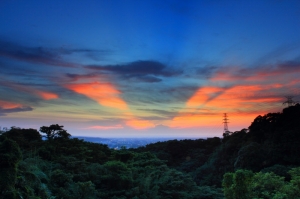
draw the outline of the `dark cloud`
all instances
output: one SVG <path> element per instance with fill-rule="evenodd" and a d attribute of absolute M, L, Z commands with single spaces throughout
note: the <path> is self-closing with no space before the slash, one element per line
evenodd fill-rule
<path fill-rule="evenodd" d="M 0 75 L 6 76 L 17 76 L 26 77 L 24 76 L 32 77 L 32 75 L 36 75 L 37 73 L 37 72 L 32 70 L 28 68 L 23 65 L 20 64 L 20 65 L 13 63 L 1 62 L 0 60 L 0 67 L 1 65 L 0 71 Z"/>
<path fill-rule="evenodd" d="M 206 78 L 210 78 L 218 68 L 217 66 L 205 66 L 207 67 L 203 67 L 196 69 L 196 72 L 197 76 L 205 77 Z"/>
<path fill-rule="evenodd" d="M 279 80 L 278 78 L 287 80 L 287 78 L 294 78 L 293 76 L 297 75 L 300 71 L 300 61 L 296 59 L 292 60 L 284 61 L 271 64 L 267 64 L 261 65 L 254 67 L 249 67 L 227 66 L 221 66 L 214 68 L 210 76 L 210 80 L 213 82 L 221 81 L 226 84 L 224 86 L 228 87 L 232 86 L 236 84 L 241 84 L 241 82 L 250 81 L 258 81 L 267 83 L 274 82 Z"/>
<path fill-rule="evenodd" d="M 98 71 L 102 73 L 111 73 L 119 75 L 124 78 L 129 79 L 135 79 L 140 81 L 151 82 L 159 82 L 163 80 L 157 77 L 169 77 L 178 76 L 182 74 L 184 72 L 176 70 L 175 70 L 168 67 L 164 64 L 156 61 L 136 61 L 134 62 L 133 62 L 121 65 L 108 65 L 104 66 L 98 65 L 92 65 L 86 66 L 86 68 L 91 69 Z"/>
<path fill-rule="evenodd" d="M 81 79 L 85 79 L 102 78 L 106 78 L 108 77 L 104 77 L 102 74 L 98 73 L 79 74 L 77 74 L 67 73 L 66 75 L 65 73 L 65 77 L 69 78 L 70 81 L 76 81 Z M 130 77 L 130 80 L 136 82 L 146 82 L 150 83 L 161 82 L 162 80 L 163 79 L 153 76 L 134 76 Z"/>
<path fill-rule="evenodd" d="M 56 50 L 61 54 L 66 55 L 77 54 L 75 55 L 82 54 L 86 57 L 93 60 L 98 61 L 105 60 L 107 56 L 112 54 L 114 52 L 111 50 L 102 50 L 90 49 L 84 48 L 72 49 L 63 47 Z"/>
<path fill-rule="evenodd" d="M 83 49 L 72 49 L 64 48 L 60 48 L 59 51 L 60 53 L 65 54 L 81 53 L 96 53 L 107 54 L 112 52 L 109 50 L 101 50 L 87 49 L 81 48 Z"/>
<path fill-rule="evenodd" d="M 277 48 L 262 56 L 257 60 L 253 63 L 254 68 L 255 67 L 272 63 L 277 60 L 283 56 L 284 56 L 294 51 L 299 51 L 299 43 L 293 43 L 295 44 L 281 45 Z"/>
<path fill-rule="evenodd" d="M 24 107 L 23 107 L 7 108 L 6 109 L 1 107 L 0 108 L 0 116 L 4 116 L 8 113 L 22 112 L 29 111 L 33 111 L 33 108 L 28 106 Z"/>
<path fill-rule="evenodd" d="M 61 47 L 61 48 L 34 47 L 28 47 L 18 44 L 12 42 L 2 41 L 0 39 L 0 56 L 22 61 L 33 63 L 49 65 L 53 66 L 70 67 L 76 67 L 80 66 L 80 64 L 69 62 L 64 60 L 62 56 L 77 53 L 84 53 L 85 56 L 93 59 L 97 59 L 112 52 L 109 50 L 98 50 L 82 48 L 74 49 Z"/>
<path fill-rule="evenodd" d="M 142 82 L 146 82 L 150 83 L 161 82 L 162 80 L 163 79 L 152 76 L 139 76 L 141 77 L 137 77 L 131 78 L 131 79 Z"/>
<path fill-rule="evenodd" d="M 253 75 L 269 76 L 274 75 L 281 75 L 281 76 L 300 72 L 300 62 L 292 60 L 293 61 L 287 61 L 274 64 L 270 65 L 267 65 L 248 70 L 247 72 L 248 76 Z M 241 74 L 244 71 L 240 71 Z"/>
<path fill-rule="evenodd" d="M 92 78 L 99 77 L 99 75 L 94 73 L 92 74 L 93 73 L 85 74 L 76 74 L 68 73 L 64 75 L 67 77 L 72 81 L 76 81 L 80 79 L 87 79 Z"/>
<path fill-rule="evenodd" d="M 300 61 L 289 61 L 285 62 L 278 64 L 278 68 L 279 70 L 283 70 L 291 72 L 294 72 L 296 70 L 297 72 L 300 68 Z"/>
<path fill-rule="evenodd" d="M 7 57 L 14 59 L 32 63 L 36 63 L 50 65 L 54 66 L 69 67 L 75 67 L 79 65 L 77 64 L 76 64 L 64 61 L 61 57 L 59 52 L 58 51 L 42 47 L 27 47 L 13 43 L 0 41 L 0 56 Z"/>

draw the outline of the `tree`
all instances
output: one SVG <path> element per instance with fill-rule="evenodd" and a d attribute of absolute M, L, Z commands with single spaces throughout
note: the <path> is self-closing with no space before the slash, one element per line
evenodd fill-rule
<path fill-rule="evenodd" d="M 17 181 L 17 171 L 18 164 L 21 160 L 22 159 L 22 155 L 21 151 L 19 147 L 16 143 L 15 141 L 5 138 L 4 138 L 3 142 L 0 138 L 0 169 L 1 167 L 0 176 L 0 198 L 5 198 L 9 199 L 12 198 L 16 198 L 17 189 L 16 191 L 15 186 L 15 185 Z"/>
<path fill-rule="evenodd" d="M 263 173 L 263 172 L 253 173 L 247 170 L 238 170 L 233 173 L 225 173 L 222 184 L 225 198 L 229 199 L 281 199 L 300 198 L 300 192 L 299 194 L 300 184 L 300 167 L 291 169 L 288 173 L 292 176 L 290 181 L 285 181 L 283 177 L 277 175 L 272 172 Z"/>
<path fill-rule="evenodd" d="M 35 129 L 23 129 L 16 127 L 12 127 L 11 129 L 3 133 L 2 135 L 14 141 L 18 144 L 20 148 L 27 149 L 31 148 L 36 147 L 36 143 L 42 141 L 42 138 L 39 132 Z"/>
<path fill-rule="evenodd" d="M 223 185 L 224 195 L 226 199 L 250 199 L 250 193 L 251 195 L 250 188 L 251 182 L 253 174 L 252 171 L 246 170 L 238 170 L 234 173 L 225 173 L 224 176 L 222 184 Z"/>
<path fill-rule="evenodd" d="M 53 124 L 49 126 L 50 127 L 44 126 L 40 127 L 40 132 L 45 133 L 48 140 L 52 140 L 56 138 L 70 139 L 68 138 L 71 136 L 67 131 L 62 128 L 64 127 L 57 124 Z"/>
<path fill-rule="evenodd" d="M 251 185 L 249 186 L 251 191 L 251 198 L 263 198 L 265 199 L 282 198 L 282 196 L 286 195 L 282 189 L 283 188 L 285 183 L 284 178 L 277 175 L 273 173 L 267 173 L 259 172 L 255 174 L 251 180 Z M 291 198 L 295 198 L 293 197 L 288 197 Z"/>

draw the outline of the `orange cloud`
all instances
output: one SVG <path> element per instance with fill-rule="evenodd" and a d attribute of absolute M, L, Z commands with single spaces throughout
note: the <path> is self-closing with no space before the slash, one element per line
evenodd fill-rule
<path fill-rule="evenodd" d="M 132 119 L 127 121 L 126 120 L 126 125 L 132 127 L 132 128 L 141 130 L 142 129 L 152 128 L 156 126 L 151 122 L 146 120 Z"/>
<path fill-rule="evenodd" d="M 143 129 L 152 128 L 156 126 L 150 121 L 137 119 L 129 109 L 126 103 L 120 96 L 121 92 L 117 90 L 113 84 L 110 83 L 95 82 L 91 83 L 82 83 L 72 84 L 65 86 L 69 89 L 77 93 L 84 95 L 93 100 L 97 102 L 101 105 L 120 109 L 124 111 L 123 114 L 127 115 L 125 120 L 125 124 L 130 127 L 136 129 Z M 98 129 L 103 130 L 123 128 L 122 126 L 119 125 L 115 126 L 97 126 L 89 127 L 89 129 Z"/>
<path fill-rule="evenodd" d="M 274 97 L 273 89 L 281 88 L 281 84 L 272 84 L 270 85 L 238 85 L 225 90 L 224 88 L 209 86 L 200 88 L 187 102 L 185 108 L 175 117 L 172 120 L 168 125 L 174 128 L 190 128 L 195 127 L 218 126 L 222 129 L 222 117 L 223 113 L 228 113 L 235 122 L 235 126 L 240 125 L 238 126 L 244 125 L 246 128 L 257 115 L 266 113 L 270 106 L 262 107 L 266 104 L 258 107 L 258 104 L 266 103 L 271 105 L 279 102 L 283 99 L 279 97 Z"/>
<path fill-rule="evenodd" d="M 224 92 L 220 95 L 213 99 L 207 103 L 207 106 L 216 110 L 230 112 L 238 110 L 241 111 L 247 111 L 252 108 L 256 107 L 256 103 L 265 102 L 275 102 L 280 98 L 265 97 L 261 97 L 259 96 L 267 92 L 268 86 L 252 85 L 242 85 L 240 86 L 236 86 L 229 89 Z M 260 95 L 257 94 L 260 93 Z"/>
<path fill-rule="evenodd" d="M 217 71 L 212 78 L 209 79 L 209 86 L 205 86 L 197 90 L 192 97 L 187 100 L 185 106 L 171 122 L 167 125 L 174 128 L 186 128 L 197 127 L 214 126 L 219 125 L 219 128 L 222 128 L 222 117 L 223 113 L 228 113 L 234 124 L 231 123 L 231 126 L 242 126 L 247 127 L 256 116 L 265 114 L 280 109 L 283 101 L 283 97 L 287 93 L 299 93 L 299 88 L 300 80 L 297 79 L 296 76 L 300 69 L 297 64 L 297 70 L 293 65 L 285 67 L 285 65 L 273 66 L 253 69 L 249 68 L 232 67 L 222 68 Z M 230 86 L 230 88 L 225 88 L 225 86 Z M 209 110 L 209 112 L 205 112 L 204 110 Z M 220 84 L 224 87 L 219 87 Z"/>
<path fill-rule="evenodd" d="M 0 107 L 4 108 L 5 109 L 10 109 L 19 107 L 23 107 L 21 106 L 23 105 L 19 104 L 5 101 L 1 101 L 0 99 Z"/>
<path fill-rule="evenodd" d="M 263 103 L 269 103 L 278 102 L 282 101 L 283 98 L 279 97 L 262 97 L 264 98 L 253 99 L 249 100 L 252 102 Z"/>
<path fill-rule="evenodd" d="M 221 111 L 216 111 L 215 114 L 208 115 L 194 114 L 186 114 L 180 115 L 174 118 L 167 124 L 172 128 L 177 128 L 179 129 L 184 128 L 215 127 L 219 128 L 220 130 L 220 136 L 223 129 L 223 112 Z M 237 127 L 240 128 L 235 130 L 239 130 L 241 128 L 247 128 L 251 123 L 254 119 L 256 117 L 261 114 L 264 114 L 263 110 L 262 112 L 240 113 L 230 113 L 228 114 L 229 122 L 229 130 L 233 129 Z"/>
<path fill-rule="evenodd" d="M 127 105 L 125 101 L 124 101 L 119 97 L 120 93 L 112 84 L 108 83 L 103 83 L 95 82 L 93 83 L 86 83 L 67 85 L 66 87 L 69 89 L 86 96 L 91 99 L 95 100 L 97 102 L 101 105 L 116 108 L 125 110 L 127 109 Z"/>
<path fill-rule="evenodd" d="M 223 90 L 222 88 L 218 87 L 202 87 L 204 88 L 200 88 L 186 103 L 187 107 L 203 105 L 205 103 L 211 98 L 215 96 Z"/>
<path fill-rule="evenodd" d="M 220 116 L 217 117 L 213 115 L 206 115 L 194 114 L 190 113 L 192 114 L 186 114 L 180 115 L 172 119 L 172 121 L 167 125 L 173 128 L 187 128 L 205 126 L 213 126 L 217 124 L 221 121 L 220 118 Z"/>
<path fill-rule="evenodd" d="M 45 100 L 57 99 L 58 97 L 58 95 L 54 93 L 47 92 L 41 91 L 36 91 L 39 96 Z"/>
<path fill-rule="evenodd" d="M 227 101 L 231 103 L 252 97 L 254 96 L 256 92 L 263 90 L 263 87 L 259 85 L 243 85 L 239 86 L 235 86 L 226 90 L 226 91 L 211 101 L 219 101 L 219 100 L 223 101 Z"/>

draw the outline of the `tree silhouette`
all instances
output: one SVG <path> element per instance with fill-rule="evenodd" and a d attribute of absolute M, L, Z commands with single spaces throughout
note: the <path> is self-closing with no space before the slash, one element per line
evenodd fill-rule
<path fill-rule="evenodd" d="M 70 139 L 68 138 L 71 136 L 67 131 L 62 128 L 64 127 L 57 124 L 53 124 L 49 126 L 50 127 L 44 126 L 40 127 L 40 131 L 41 133 L 45 133 L 48 140 L 52 140 L 56 138 Z"/>

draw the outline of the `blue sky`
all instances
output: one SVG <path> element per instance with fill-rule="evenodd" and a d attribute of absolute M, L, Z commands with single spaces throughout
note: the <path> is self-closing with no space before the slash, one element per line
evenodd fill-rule
<path fill-rule="evenodd" d="M 0 127 L 18 126 L 24 128 L 38 128 L 43 125 L 58 124 L 63 125 L 73 135 L 112 137 L 173 136 L 191 137 L 221 136 L 223 131 L 222 116 L 226 111 L 230 118 L 229 129 L 233 131 L 248 127 L 257 115 L 281 110 L 286 95 L 292 95 L 296 101 L 299 93 L 300 51 L 300 1 L 151 1 L 123 0 L 101 1 L 14 1 L 2 0 L 0 6 L 0 93 Z"/>

